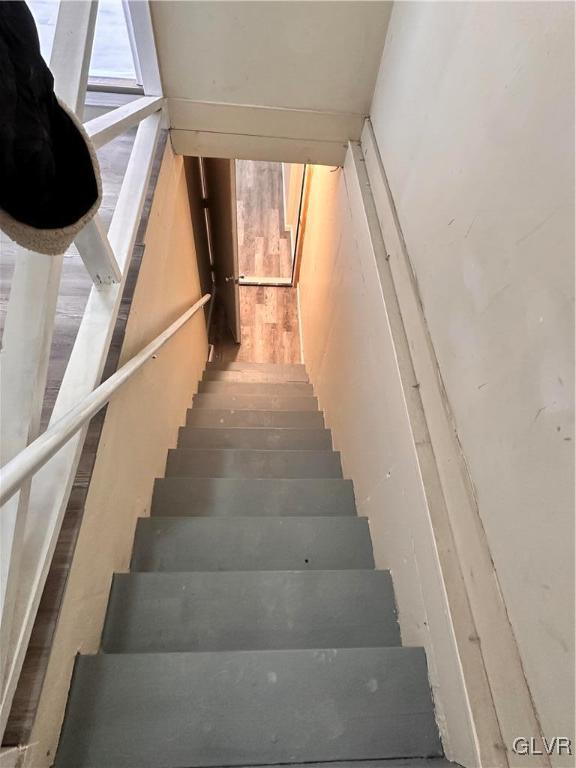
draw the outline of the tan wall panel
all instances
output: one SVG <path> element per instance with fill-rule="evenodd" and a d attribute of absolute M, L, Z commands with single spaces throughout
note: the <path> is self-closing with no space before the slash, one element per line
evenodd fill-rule
<path fill-rule="evenodd" d="M 163 476 L 168 448 L 175 446 L 178 428 L 183 422 L 207 358 L 207 341 L 203 311 L 199 312 L 114 398 L 108 407 L 74 558 L 58 624 L 37 717 L 31 740 L 34 747 L 27 765 L 37 768 L 52 765 L 76 653 L 93 653 L 98 650 L 112 574 L 128 570 L 136 519 L 149 514 L 154 477 Z M 125 335 L 120 363 L 129 359 L 201 296 L 183 159 L 175 155 L 167 144 L 145 238 L 146 247 Z"/>

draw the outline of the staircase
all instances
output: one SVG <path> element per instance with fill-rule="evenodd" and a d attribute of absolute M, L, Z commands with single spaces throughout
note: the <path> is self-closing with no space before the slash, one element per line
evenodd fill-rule
<path fill-rule="evenodd" d="M 370 766 L 448 766 L 444 759 L 422 759 L 442 755 L 422 648 L 402 648 L 389 572 L 375 570 L 368 521 L 356 515 L 352 483 L 343 479 L 339 453 L 332 451 L 331 440 L 303 365 L 209 364 L 175 450 L 169 451 L 165 478 L 156 481 L 150 517 L 138 520 L 130 573 L 114 576 L 99 655 L 78 657 L 56 762 L 58 768 L 193 768 L 197 766 L 241 766 L 371 760 Z"/>

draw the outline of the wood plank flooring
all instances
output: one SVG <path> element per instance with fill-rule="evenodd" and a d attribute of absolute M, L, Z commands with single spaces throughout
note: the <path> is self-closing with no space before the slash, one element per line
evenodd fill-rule
<path fill-rule="evenodd" d="M 289 231 L 284 229 L 283 190 L 281 163 L 260 161 L 236 160 L 237 221 L 238 235 L 239 274 L 253 278 L 290 278 L 292 273 L 291 244 Z"/>
<path fill-rule="evenodd" d="M 270 287 L 240 286 L 240 300 L 242 344 L 236 345 L 233 341 L 230 333 L 227 328 L 221 307 L 216 304 L 210 342 L 214 344 L 214 360 L 227 361 L 245 361 L 275 363 L 301 363 L 301 358 L 296 289 L 291 287 Z"/>

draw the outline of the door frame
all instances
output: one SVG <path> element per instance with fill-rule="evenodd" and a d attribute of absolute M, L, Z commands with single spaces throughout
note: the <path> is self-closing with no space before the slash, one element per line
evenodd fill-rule
<path fill-rule="evenodd" d="M 238 283 L 241 286 L 268 287 L 295 287 L 297 283 L 299 274 L 302 253 L 301 244 L 301 239 L 305 230 L 302 219 L 305 214 L 307 205 L 309 186 L 308 180 L 310 167 L 308 163 L 303 163 L 304 167 L 301 184 L 296 233 L 293 249 L 291 276 L 286 278 L 276 277 L 264 277 L 257 279 L 239 276 Z M 236 237 L 235 245 L 236 247 L 236 261 L 238 266 L 238 242 Z M 236 183 L 236 159 L 234 159 L 234 183 Z M 234 215 L 234 222 L 236 227 L 236 215 Z M 236 201 L 236 192 L 234 189 L 234 198 Z M 306 205 L 303 203 L 306 196 Z M 284 161 L 272 161 L 281 163 Z"/>

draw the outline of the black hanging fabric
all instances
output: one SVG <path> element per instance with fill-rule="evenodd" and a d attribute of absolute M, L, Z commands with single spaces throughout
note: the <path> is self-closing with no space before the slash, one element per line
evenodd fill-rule
<path fill-rule="evenodd" d="M 25 247 L 45 253 L 54 254 L 64 252 L 77 233 L 97 211 L 101 198 L 101 182 L 95 151 L 77 118 L 55 95 L 53 76 L 41 55 L 37 30 L 31 13 L 25 2 L 18 0 L 14 2 L 0 2 L 0 227 L 13 239 Z"/>

